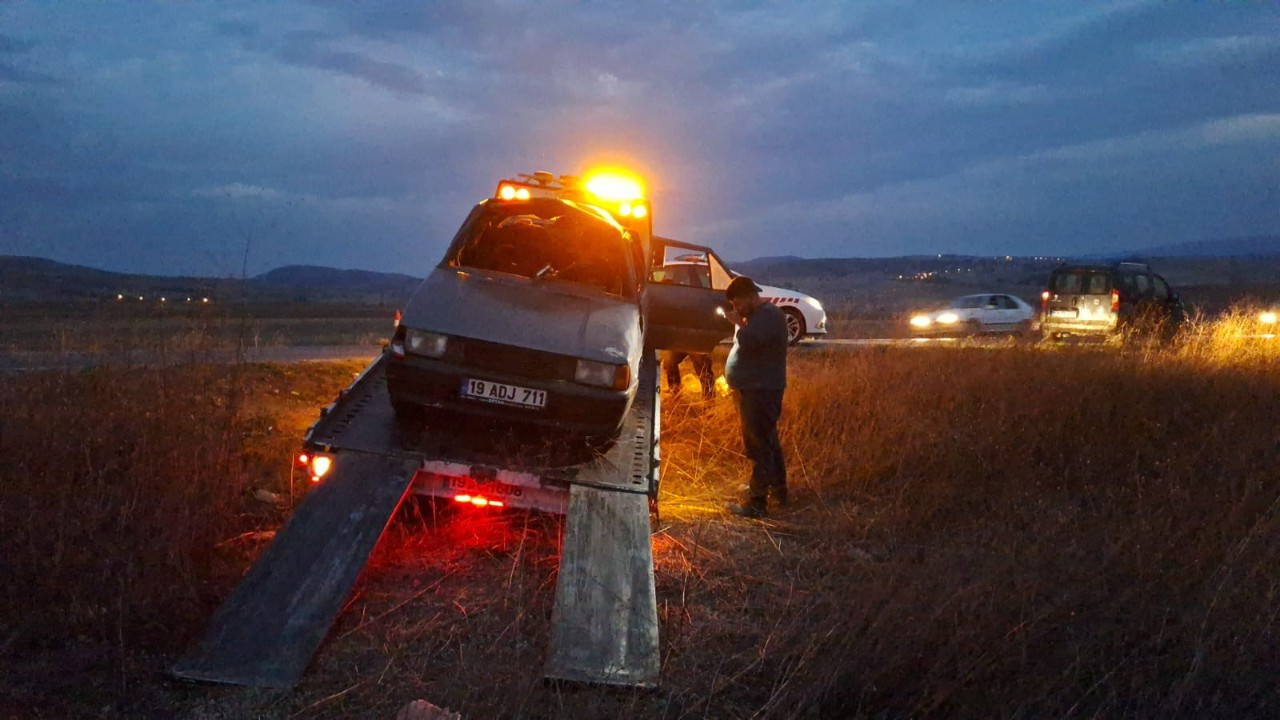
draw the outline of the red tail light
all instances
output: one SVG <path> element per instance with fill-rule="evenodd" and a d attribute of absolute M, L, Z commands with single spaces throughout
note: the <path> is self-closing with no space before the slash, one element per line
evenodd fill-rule
<path fill-rule="evenodd" d="M 1120 304 L 1120 293 L 1118 289 L 1113 289 L 1111 292 L 1111 312 L 1116 314 L 1119 310 Z"/>
<path fill-rule="evenodd" d="M 503 501 L 490 500 L 482 496 L 476 496 L 465 494 L 460 494 L 453 497 L 456 502 L 473 505 L 477 507 L 504 507 Z"/>
<path fill-rule="evenodd" d="M 1042 307 L 1042 313 L 1047 314 L 1049 309 L 1049 302 L 1051 295 L 1050 290 L 1045 290 L 1041 293 Z"/>

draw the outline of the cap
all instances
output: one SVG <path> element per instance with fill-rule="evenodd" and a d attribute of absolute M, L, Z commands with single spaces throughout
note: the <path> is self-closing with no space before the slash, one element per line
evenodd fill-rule
<path fill-rule="evenodd" d="M 731 300 L 745 296 L 751 293 L 757 293 L 762 292 L 762 288 L 757 285 L 748 276 L 738 276 L 733 278 L 727 287 L 725 293 L 726 299 Z"/>

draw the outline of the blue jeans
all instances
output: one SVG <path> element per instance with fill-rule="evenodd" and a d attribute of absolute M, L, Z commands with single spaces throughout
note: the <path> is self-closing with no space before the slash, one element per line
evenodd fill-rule
<path fill-rule="evenodd" d="M 744 450 L 753 465 L 749 488 L 749 496 L 752 504 L 763 504 L 771 490 L 777 499 L 785 496 L 787 488 L 785 462 L 776 427 L 782 411 L 783 390 L 761 389 L 747 389 L 735 392 L 735 398 L 740 418 Z"/>

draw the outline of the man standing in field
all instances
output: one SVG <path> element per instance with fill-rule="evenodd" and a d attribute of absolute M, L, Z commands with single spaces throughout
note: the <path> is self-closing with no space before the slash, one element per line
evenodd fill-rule
<path fill-rule="evenodd" d="M 770 494 L 779 506 L 787 502 L 785 462 L 777 431 L 786 383 L 786 357 L 789 340 L 785 314 L 777 307 L 760 299 L 761 289 L 749 277 L 739 276 L 732 280 L 726 290 L 726 298 L 734 308 L 725 315 L 736 327 L 735 340 L 726 362 L 726 379 L 732 389 L 740 417 L 744 449 L 753 466 L 746 502 L 730 504 L 730 511 L 743 517 L 758 518 L 767 514 L 767 499 Z"/>

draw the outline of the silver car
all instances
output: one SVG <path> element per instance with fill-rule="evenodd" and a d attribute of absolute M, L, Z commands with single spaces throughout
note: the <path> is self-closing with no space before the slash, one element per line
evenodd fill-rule
<path fill-rule="evenodd" d="M 730 325 L 715 315 L 716 293 L 711 288 L 690 294 L 651 286 L 647 279 L 652 255 L 666 252 L 661 245 L 648 246 L 645 235 L 625 229 L 607 212 L 591 205 L 557 197 L 492 198 L 475 206 L 440 263 L 432 270 L 408 303 L 391 344 L 387 378 L 391 400 L 399 415 L 420 415 L 423 409 L 497 418 L 597 435 L 616 433 L 636 394 L 641 353 L 654 347 L 706 351 L 732 332 Z"/>
<path fill-rule="evenodd" d="M 997 293 L 965 295 L 954 299 L 945 306 L 931 311 L 914 314 L 910 319 L 910 327 L 913 335 L 920 337 L 934 337 L 1005 333 L 1019 335 L 1030 332 L 1035 314 L 1033 308 L 1020 298 L 1013 295 Z"/>

